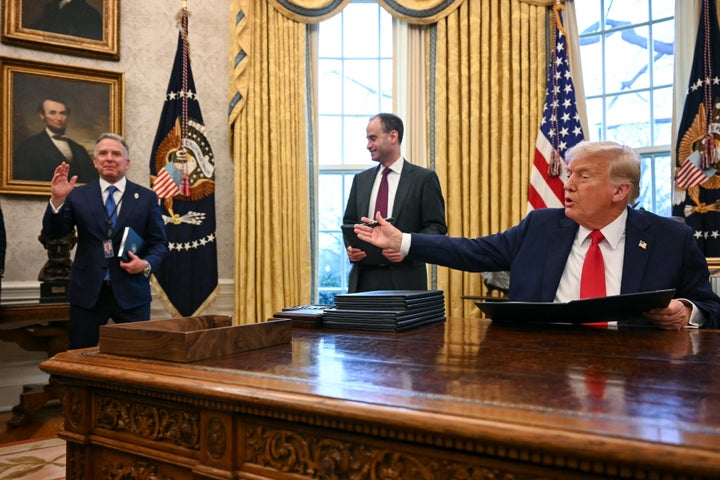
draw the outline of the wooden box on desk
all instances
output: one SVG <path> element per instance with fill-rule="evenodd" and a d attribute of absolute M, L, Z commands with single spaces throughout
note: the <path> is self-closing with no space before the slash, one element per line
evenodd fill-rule
<path fill-rule="evenodd" d="M 288 320 L 274 320 L 263 323 L 240 325 L 232 325 L 231 316 L 209 316 L 185 317 L 100 326 L 99 349 L 101 353 L 106 353 L 179 362 L 190 362 L 252 350 L 290 342 L 292 335 L 292 322 Z"/>

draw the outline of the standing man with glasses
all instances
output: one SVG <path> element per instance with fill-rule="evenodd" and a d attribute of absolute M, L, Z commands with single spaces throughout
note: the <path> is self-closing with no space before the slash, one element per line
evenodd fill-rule
<path fill-rule="evenodd" d="M 383 218 L 393 217 L 393 224 L 404 231 L 443 235 L 447 233 L 444 200 L 437 174 L 432 170 L 415 165 L 402 158 L 401 147 L 404 131 L 403 121 L 397 116 L 389 113 L 380 113 L 371 118 L 366 129 L 367 147 L 373 161 L 380 164 L 359 173 L 354 177 L 343 220 L 346 225 L 359 223 L 362 217 L 374 218 L 377 211 Z M 347 245 L 348 258 L 353 265 L 349 276 L 348 289 L 349 293 L 377 290 L 427 290 L 428 286 L 426 262 L 408 259 L 397 250 L 385 249 L 382 253 L 387 261 L 380 264 L 370 264 L 366 263 L 367 251 Z"/>
<path fill-rule="evenodd" d="M 158 268 L 168 248 L 164 225 L 157 197 L 151 190 L 127 180 L 126 173 L 130 165 L 129 150 L 125 140 L 117 134 L 105 133 L 97 139 L 93 160 L 100 177 L 97 181 L 75 188 L 76 176 L 68 177 L 69 165 L 64 162 L 57 167 L 51 182 L 51 198 L 43 219 L 43 231 L 48 238 L 59 238 L 77 229 L 77 248 L 71 272 L 67 298 L 70 304 L 70 348 L 83 348 L 97 345 L 99 338 L 99 327 L 106 324 L 111 317 L 115 323 L 150 320 L 150 273 Z M 145 242 L 136 254 L 129 252 L 129 261 L 123 261 L 117 256 L 125 227 L 131 227 Z"/>

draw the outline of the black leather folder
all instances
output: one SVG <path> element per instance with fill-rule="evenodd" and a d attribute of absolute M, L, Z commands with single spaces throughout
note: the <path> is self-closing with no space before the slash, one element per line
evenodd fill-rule
<path fill-rule="evenodd" d="M 615 321 L 644 323 L 642 313 L 651 309 L 666 307 L 675 293 L 674 289 L 652 291 L 578 300 L 565 303 L 543 302 L 521 302 L 504 300 L 476 302 L 477 306 L 494 322 L 537 323 L 557 323 L 580 324 Z"/>
<path fill-rule="evenodd" d="M 389 263 L 389 261 L 382 253 L 382 249 L 365 241 L 359 239 L 354 231 L 354 225 L 342 225 L 341 228 L 346 245 L 366 251 L 367 257 L 359 262 L 369 265 L 384 265 Z"/>

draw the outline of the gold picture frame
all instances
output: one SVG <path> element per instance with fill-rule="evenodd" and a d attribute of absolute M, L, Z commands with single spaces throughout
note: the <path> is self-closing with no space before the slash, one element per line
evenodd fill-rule
<path fill-rule="evenodd" d="M 74 55 L 119 61 L 119 8 L 120 0 L 73 0 L 60 9 L 57 5 L 60 0 L 2 0 L 3 17 L 2 42 L 10 45 Z"/>
<path fill-rule="evenodd" d="M 124 123 L 124 73 L 19 59 L 0 57 L 0 98 L 4 106 L 0 120 L 0 172 L 0 193 L 32 195 L 49 195 L 53 169 L 65 158 L 60 152 L 58 141 L 50 138 L 46 131 L 58 129 L 58 125 L 50 122 L 57 121 L 57 116 L 64 117 L 62 127 L 65 131 L 61 140 L 63 149 L 71 151 L 71 174 L 89 171 L 88 179 L 96 173 L 90 159 L 96 138 L 103 132 L 112 132 L 123 135 Z"/>

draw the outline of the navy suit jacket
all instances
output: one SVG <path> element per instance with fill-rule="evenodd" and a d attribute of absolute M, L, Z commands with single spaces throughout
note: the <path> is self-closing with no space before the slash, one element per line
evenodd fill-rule
<path fill-rule="evenodd" d="M 413 234 L 409 256 L 427 262 L 467 271 L 510 271 L 509 299 L 519 301 L 553 302 L 578 226 L 561 208 L 533 210 L 516 226 L 502 233 L 472 239 Z M 693 236 L 692 229 L 685 224 L 644 211 L 628 209 L 621 290 L 623 294 L 672 288 L 676 289 L 675 297 L 689 299 L 704 312 L 706 319 L 705 327 L 720 328 L 720 298 L 711 290 L 707 263 Z"/>
<path fill-rule="evenodd" d="M 404 164 L 394 199 L 392 215 L 394 225 L 405 232 L 419 232 L 436 235 L 445 235 L 447 231 L 444 201 L 438 177 L 434 171 L 413 164 L 403 159 Z M 359 275 L 390 275 L 398 289 L 427 289 L 427 276 L 425 262 L 406 258 L 402 263 L 388 263 L 392 267 L 385 271 L 363 270 L 362 262 L 353 264 L 349 277 L 349 292 L 356 292 Z M 343 219 L 344 224 L 360 224 L 360 218 L 368 214 L 371 192 L 377 174 L 381 166 L 377 165 L 355 175 Z"/>
<path fill-rule="evenodd" d="M 123 309 L 133 308 L 152 302 L 149 279 L 141 273 L 133 275 L 126 272 L 120 267 L 117 255 L 125 226 L 132 227 L 144 240 L 144 247 L 137 255 L 149 262 L 153 271 L 157 271 L 168 248 L 163 219 L 156 194 L 151 190 L 129 181 L 126 186 L 112 240 L 115 258 L 105 259 L 103 246 L 107 233 L 107 219 L 98 181 L 74 188 L 56 215 L 48 204 L 43 220 L 43 229 L 48 238 L 57 238 L 69 234 L 76 226 L 78 240 L 71 272 L 67 298 L 70 303 L 86 309 L 92 308 L 97 302 L 106 269 L 109 268 L 112 289 L 118 305 Z"/>

